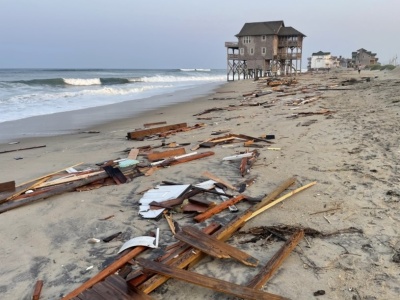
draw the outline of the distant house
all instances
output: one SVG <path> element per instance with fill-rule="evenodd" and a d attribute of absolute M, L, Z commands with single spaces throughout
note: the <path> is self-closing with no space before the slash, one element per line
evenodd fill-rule
<path fill-rule="evenodd" d="M 367 50 L 363 48 L 360 49 L 354 52 L 352 52 L 352 65 L 355 67 L 361 66 L 365 66 L 379 64 L 378 62 L 378 58 L 376 56 L 377 54 Z"/>
<path fill-rule="evenodd" d="M 308 70 L 328 70 L 332 68 L 338 68 L 340 65 L 341 67 L 342 59 L 340 56 L 339 58 L 336 56 L 332 56 L 330 52 L 328 52 L 318 51 L 320 52 L 312 53 L 312 56 L 308 58 Z"/>
<path fill-rule="evenodd" d="M 226 42 L 227 54 L 228 80 L 234 80 L 236 75 L 239 80 L 241 75 L 244 78 L 269 75 L 275 73 L 280 73 L 281 75 L 296 74 L 301 68 L 302 51 L 303 41 L 305 35 L 292 27 L 285 27 L 284 21 L 270 21 L 264 22 L 245 23 L 240 31 L 236 36 L 239 42 Z"/>

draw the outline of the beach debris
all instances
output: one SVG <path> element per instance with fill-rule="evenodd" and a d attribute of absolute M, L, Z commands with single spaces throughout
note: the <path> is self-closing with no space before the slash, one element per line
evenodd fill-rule
<path fill-rule="evenodd" d="M 144 218 L 156 218 L 166 209 L 158 207 L 157 209 L 152 210 L 150 206 L 151 203 L 155 202 L 158 204 L 168 200 L 177 199 L 190 188 L 190 184 L 184 185 L 157 185 L 156 187 L 145 192 L 141 199 L 139 201 L 140 205 L 139 210 L 139 214 Z"/>
<path fill-rule="evenodd" d="M 21 143 L 18 141 L 14 141 L 16 142 L 10 142 L 7 144 L 11 145 L 17 144 Z"/>
<path fill-rule="evenodd" d="M 233 205 L 246 198 L 246 196 L 241 194 L 238 194 L 240 195 L 234 197 L 219 204 L 209 209 L 203 213 L 199 214 L 195 217 L 194 216 L 194 220 L 198 222 L 202 222 L 216 214 Z"/>
<path fill-rule="evenodd" d="M 178 268 L 142 258 L 137 258 L 135 261 L 145 269 L 161 275 L 177 279 L 212 289 L 221 292 L 241 298 L 248 299 L 283 299 L 285 298 L 270 293 L 264 292 L 218 279 L 210 277 Z"/>
<path fill-rule="evenodd" d="M 34 285 L 34 290 L 32 296 L 32 300 L 39 300 L 40 298 L 41 293 L 42 289 L 44 283 L 43 280 L 37 280 L 35 286 Z"/>
<path fill-rule="evenodd" d="M 88 243 L 95 244 L 95 243 L 99 243 L 100 241 L 100 239 L 94 238 L 90 238 L 88 241 Z"/>
<path fill-rule="evenodd" d="M 9 182 L 4 182 L 0 183 L 0 193 L 5 192 L 14 192 L 16 190 L 15 181 L 7 181 Z"/>
<path fill-rule="evenodd" d="M 315 296 L 319 296 L 324 295 L 326 294 L 325 290 L 318 290 L 312 294 Z"/>
<path fill-rule="evenodd" d="M 103 242 L 107 243 L 118 237 L 122 232 L 119 232 L 115 233 L 107 237 L 102 239 Z"/>
<path fill-rule="evenodd" d="M 299 230 L 294 233 L 266 264 L 262 269 L 246 286 L 256 289 L 261 289 L 265 284 L 273 275 L 284 261 L 290 254 L 295 248 L 304 236 L 304 231 Z"/>
<path fill-rule="evenodd" d="M 209 172 L 210 171 L 206 171 L 202 173 L 202 176 L 206 177 L 216 182 L 220 183 L 230 189 L 234 191 L 237 191 L 237 188 L 233 186 L 233 185 L 226 181 Z"/>
<path fill-rule="evenodd" d="M 111 166 L 105 166 L 103 168 L 110 177 L 113 178 L 117 185 L 118 184 L 126 183 L 128 179 L 127 178 L 121 171 L 119 168 L 115 168 Z"/>
<path fill-rule="evenodd" d="M 1 154 L 13 152 L 27 150 L 35 149 L 40 148 L 46 147 L 46 145 L 42 145 L 38 146 L 35 146 L 23 148 L 16 149 L 6 150 L 0 151 L 0 155 Z M 18 158 L 21 159 L 23 158 Z"/>
<path fill-rule="evenodd" d="M 158 127 L 149 129 L 132 131 L 127 133 L 127 139 L 135 140 L 139 140 L 143 139 L 148 136 L 165 132 L 182 128 L 187 128 L 187 123 L 177 123 L 179 124 L 175 124 Z"/>
<path fill-rule="evenodd" d="M 228 209 L 231 211 L 229 212 L 236 212 L 240 211 L 238 209 L 235 205 L 231 205 L 229 207 L 228 205 Z M 229 200 L 229 197 L 222 195 L 220 195 L 220 197 L 222 201 L 226 201 Z M 215 188 L 216 191 L 221 193 L 225 193 L 225 192 L 222 188 L 216 187 Z"/>
<path fill-rule="evenodd" d="M 181 155 L 186 154 L 186 152 L 185 148 L 177 148 L 175 149 L 169 150 L 161 152 L 151 152 L 147 154 L 147 159 L 151 162 L 174 156 L 178 156 Z"/>
<path fill-rule="evenodd" d="M 218 258 L 232 258 L 237 260 L 244 264 L 249 266 L 256 267 L 259 261 L 255 258 L 238 249 L 223 242 L 211 236 L 206 234 L 192 226 L 184 226 L 174 235 L 177 239 L 182 241 L 197 249 L 198 249 L 211 256 Z"/>
<path fill-rule="evenodd" d="M 80 132 L 81 134 L 83 133 L 92 134 L 96 134 L 101 132 L 99 131 L 91 130 L 89 131 L 84 131 Z"/>
<path fill-rule="evenodd" d="M 123 244 L 118 253 L 120 253 L 127 249 L 134 247 L 141 246 L 143 246 L 151 248 L 158 248 L 159 238 L 159 228 L 157 228 L 156 233 L 156 237 L 146 236 L 141 236 L 133 238 Z"/>

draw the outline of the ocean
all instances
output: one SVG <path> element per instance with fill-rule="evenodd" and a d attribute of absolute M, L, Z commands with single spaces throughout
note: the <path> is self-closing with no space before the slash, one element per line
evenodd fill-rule
<path fill-rule="evenodd" d="M 0 127 L 3 122 L 19 120 L 31 117 L 103 106 L 128 101 L 133 101 L 193 88 L 210 83 L 223 83 L 226 79 L 226 70 L 206 69 L 170 69 L 150 70 L 128 69 L 0 69 Z M 162 102 L 155 105 L 163 105 Z"/>

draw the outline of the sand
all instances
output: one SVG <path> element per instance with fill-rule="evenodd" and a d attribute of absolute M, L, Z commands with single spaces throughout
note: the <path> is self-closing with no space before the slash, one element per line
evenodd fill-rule
<path fill-rule="evenodd" d="M 246 193 L 254 197 L 263 197 L 287 179 L 295 175 L 297 182 L 290 190 L 316 180 L 316 185 L 286 200 L 249 221 L 228 243 L 245 251 L 261 261 L 258 268 L 247 267 L 231 260 L 203 259 L 192 271 L 243 285 L 249 281 L 282 245 L 283 241 L 267 232 L 262 236 L 245 233 L 255 227 L 285 225 L 309 228 L 327 233 L 355 227 L 359 232 L 337 234 L 325 237 L 307 235 L 262 290 L 293 299 L 314 299 L 313 292 L 325 290 L 324 299 L 397 299 L 399 292 L 399 272 L 400 240 L 398 231 L 400 194 L 398 169 L 400 152 L 398 131 L 400 106 L 399 90 L 400 72 L 396 69 L 392 72 L 343 70 L 326 73 L 301 74 L 292 89 L 298 94 L 278 98 L 276 92 L 255 98 L 247 98 L 242 95 L 256 90 L 271 91 L 260 81 L 244 80 L 226 83 L 212 94 L 181 103 L 145 112 L 141 115 L 91 127 L 84 130 L 97 130 L 98 134 L 81 133 L 20 139 L 18 145 L 0 144 L 1 150 L 47 145 L 43 148 L 0 154 L 2 169 L 0 182 L 15 180 L 17 185 L 49 173 L 83 162 L 78 168 L 93 167 L 97 163 L 126 156 L 125 149 L 146 145 L 159 146 L 163 140 L 130 141 L 125 138 L 127 132 L 144 127 L 144 123 L 165 121 L 169 124 L 186 122 L 190 125 L 205 123 L 206 127 L 170 136 L 164 142 L 190 143 L 186 150 L 211 137 L 213 131 L 223 130 L 255 136 L 274 134 L 276 138 L 271 146 L 280 150 L 259 149 L 260 157 L 245 178 L 240 176 L 237 162 L 225 162 L 221 158 L 247 150 L 240 143 L 235 147 L 217 147 L 198 151 L 214 151 L 216 155 L 163 169 L 150 176 L 139 177 L 126 184 L 107 186 L 91 191 L 67 193 L 3 213 L 0 218 L 1 299 L 30 299 L 36 280 L 41 279 L 44 283 L 41 299 L 58 299 L 96 274 L 112 261 L 123 242 L 157 228 L 161 230 L 160 249 L 148 250 L 145 257 L 156 258 L 162 248 L 175 241 L 164 218 L 156 221 L 138 217 L 138 203 L 142 191 L 155 186 L 164 180 L 191 184 L 207 180 L 200 174 L 207 170 L 234 184 L 252 176 L 257 176 L 255 183 L 247 188 Z M 150 294 L 155 299 L 233 299 L 223 294 L 175 280 L 170 280 Z M 316 101 L 298 106 L 286 105 L 306 94 L 300 91 L 307 88 L 310 95 L 321 95 Z M 193 216 L 176 212 L 173 217 L 179 224 L 194 224 Z M 90 238 L 101 239 L 119 231 L 123 233 L 110 243 L 88 243 Z M 225 211 L 213 218 L 224 224 L 236 215 Z M 322 111 L 331 110 L 331 114 L 293 117 L 293 113 Z M 211 108 L 225 108 L 200 116 L 212 118 L 200 121 L 193 115 Z M 237 206 L 242 212 L 252 204 L 241 201 Z M 356 79 L 353 85 L 340 85 L 344 80 Z M 341 90 L 315 90 L 333 86 Z M 243 105 L 257 102 L 264 104 L 256 106 Z M 106 221 L 100 219 L 115 215 Z"/>

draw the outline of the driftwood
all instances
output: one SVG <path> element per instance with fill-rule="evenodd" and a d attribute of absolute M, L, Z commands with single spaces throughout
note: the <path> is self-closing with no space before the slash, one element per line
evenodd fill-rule
<path fill-rule="evenodd" d="M 32 300 L 39 300 L 40 298 L 41 291 L 43 286 L 43 282 L 42 280 L 38 280 L 35 285 L 34 290 L 32 297 Z"/>
<path fill-rule="evenodd" d="M 27 150 L 41 148 L 46 147 L 46 145 L 39 145 L 41 146 L 36 146 L 24 148 L 15 149 L 11 150 L 0 151 L 0 154 L 12 152 Z"/>

